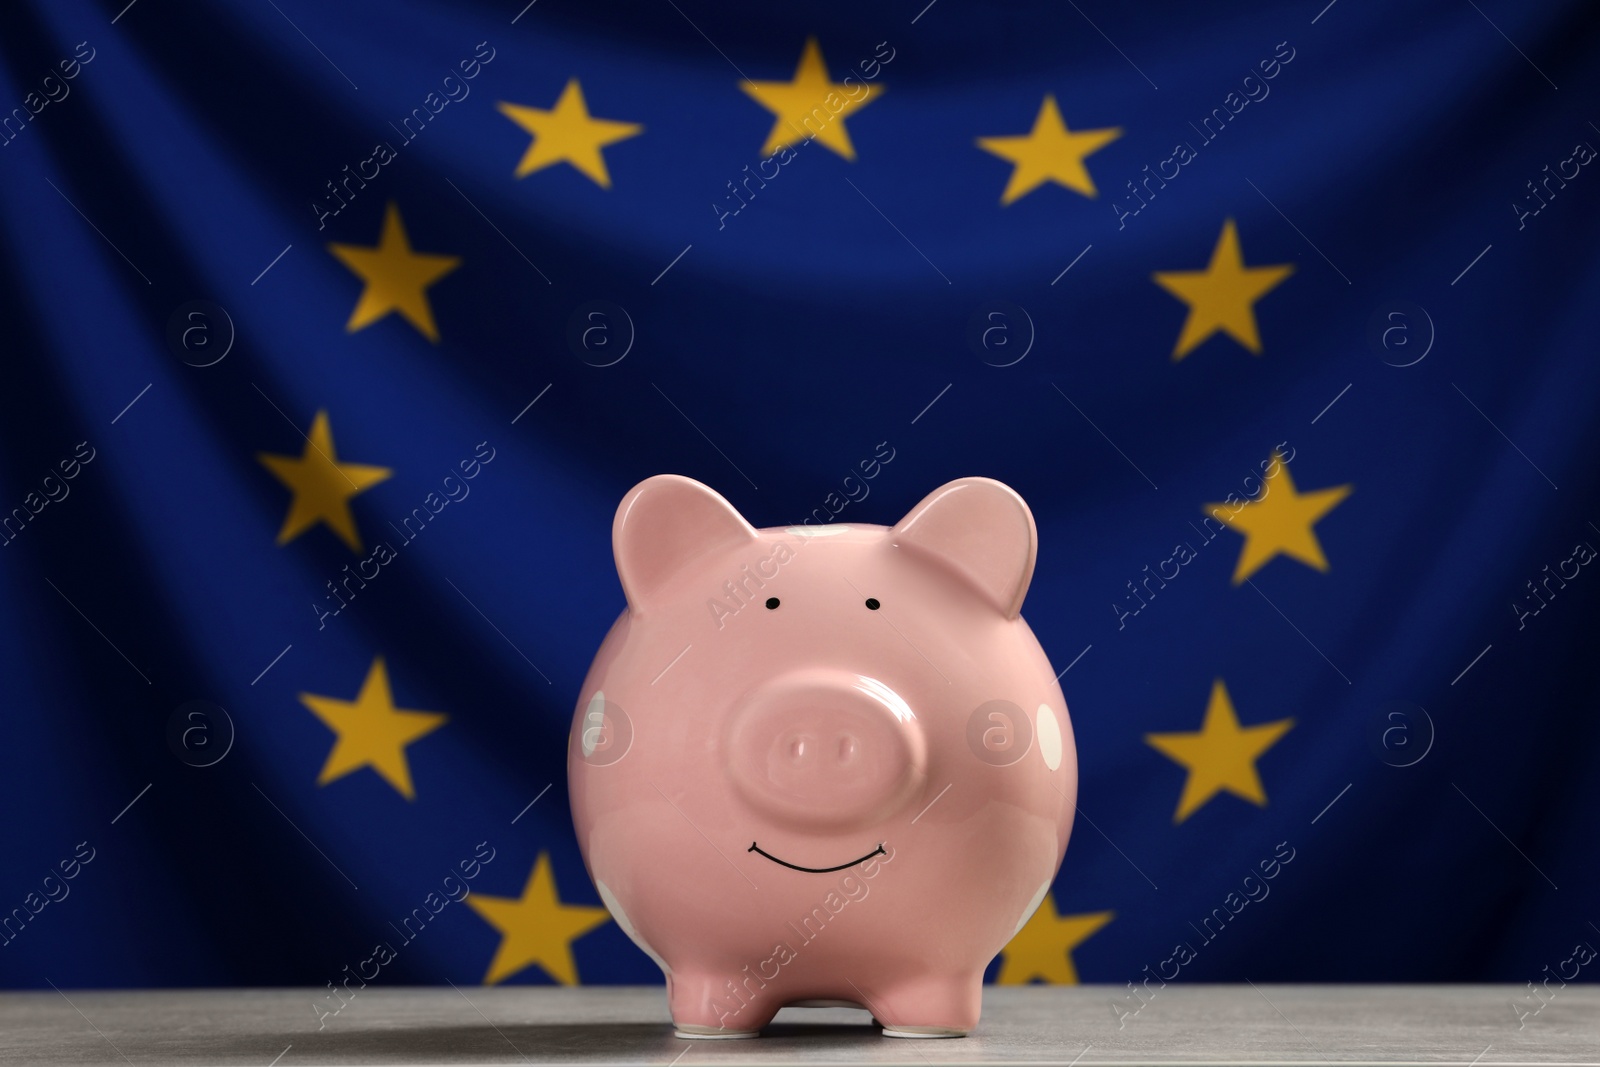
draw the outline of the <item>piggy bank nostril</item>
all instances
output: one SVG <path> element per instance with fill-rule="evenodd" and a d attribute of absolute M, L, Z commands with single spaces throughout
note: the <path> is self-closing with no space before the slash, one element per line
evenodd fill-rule
<path fill-rule="evenodd" d="M 797 762 L 805 758 L 807 750 L 806 740 L 802 737 L 791 738 L 788 744 L 788 754 L 791 760 Z"/>
<path fill-rule="evenodd" d="M 849 735 L 843 735 L 838 739 L 836 747 L 838 762 L 842 764 L 851 763 L 856 757 L 859 746 L 856 738 Z"/>

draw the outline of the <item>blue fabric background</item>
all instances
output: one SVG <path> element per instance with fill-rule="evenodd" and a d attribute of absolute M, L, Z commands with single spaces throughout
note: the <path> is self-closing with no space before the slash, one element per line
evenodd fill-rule
<path fill-rule="evenodd" d="M 1594 577 L 1587 568 L 1520 630 L 1512 602 L 1596 530 L 1596 195 L 1590 167 L 1520 227 L 1512 204 L 1579 142 L 1600 144 L 1600 21 L 1581 3 L 1272 3 L 823 5 L 643 4 L 513 3 L 101 3 L 30 0 L 0 14 L 0 112 L 18 105 L 83 40 L 95 51 L 62 98 L 0 148 L 0 511 L 16 507 L 83 441 L 95 459 L 0 552 L 0 910 L 10 911 L 85 840 L 95 859 L 0 952 L 4 987 L 317 984 L 333 979 L 483 840 L 497 850 L 474 890 L 513 898 L 547 852 L 564 902 L 595 905 L 565 809 L 565 741 L 583 672 L 622 602 L 608 544 L 614 506 L 643 477 L 677 471 L 715 486 L 757 526 L 797 522 L 885 440 L 896 457 L 838 520 L 891 524 L 942 481 L 979 473 L 1013 485 L 1034 509 L 1041 551 L 1024 613 L 1059 670 L 1077 734 L 1083 813 L 1053 895 L 1061 913 L 1116 912 L 1072 957 L 1083 981 L 1126 982 L 1163 957 L 1280 840 L 1298 850 L 1273 892 L 1184 971 L 1197 980 L 1528 980 L 1600 935 Z M 341 458 L 394 471 L 351 505 L 368 545 L 486 440 L 496 460 L 346 611 L 319 630 L 312 605 L 355 555 L 324 526 L 275 545 L 289 495 L 255 456 L 298 453 L 317 411 L 328 410 Z M 1316 525 L 1328 572 L 1281 557 L 1234 586 L 1240 536 L 1226 531 L 1135 619 L 1108 607 L 1285 440 L 1300 491 L 1350 484 L 1355 492 Z M 711 206 L 760 154 L 773 117 L 738 89 L 740 77 L 786 81 L 812 35 L 836 78 L 887 41 L 886 93 L 846 119 L 855 162 L 813 143 L 723 228 Z M 301 691 L 352 698 L 375 655 L 386 658 L 397 704 L 449 713 L 448 725 L 409 748 L 413 802 L 368 770 L 317 786 L 333 735 L 297 701 Z M 1144 742 L 1145 733 L 1195 730 L 1219 676 L 1246 724 L 1293 717 L 1297 725 L 1259 761 L 1266 807 L 1222 795 L 1175 825 L 1183 770 Z M 1297 268 L 1255 307 L 1263 354 L 1218 337 L 1174 363 L 1184 308 L 1149 275 L 1204 267 L 1225 218 L 1237 220 L 1246 262 Z M 463 261 L 429 291 L 437 345 L 397 316 L 346 332 L 361 285 L 325 245 L 373 243 L 392 200 L 415 248 Z M 1048 92 L 1073 129 L 1120 127 L 1124 135 L 1088 158 L 1096 199 L 1053 185 L 1000 207 L 1009 167 L 973 140 L 1027 131 Z M 643 124 L 644 134 L 604 149 L 610 190 L 565 165 L 513 178 L 529 139 L 494 103 L 548 107 L 575 76 L 594 115 Z M 309 205 L 482 42 L 496 58 L 325 230 Z M 1150 205 L 1119 228 L 1115 203 L 1282 41 L 1296 58 Z M 467 907 L 454 907 L 385 970 L 385 982 L 481 982 L 499 935 Z M 238 337 L 220 364 L 187 366 L 166 341 L 169 318 L 193 299 L 225 307 Z M 638 337 L 621 363 L 589 366 L 567 344 L 569 317 L 592 299 L 625 307 Z M 225 707 L 237 738 L 216 766 L 185 766 L 168 742 L 168 720 L 191 699 Z M 571 943 L 582 982 L 659 981 L 655 966 L 610 922 Z M 969 322 L 994 300 L 1025 308 L 1037 338 L 1015 366 L 993 367 L 968 345 Z M 1437 334 L 1427 358 L 1409 367 L 1369 339 L 1369 321 L 1398 299 L 1423 307 Z M 1415 766 L 1392 767 L 1374 752 L 1393 700 L 1426 708 L 1434 743 Z"/>

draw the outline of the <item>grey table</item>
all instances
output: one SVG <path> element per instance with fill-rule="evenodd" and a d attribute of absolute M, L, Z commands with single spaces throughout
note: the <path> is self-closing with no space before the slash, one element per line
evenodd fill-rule
<path fill-rule="evenodd" d="M 10 993 L 0 996 L 0 1064 L 85 1064 L 141 1067 L 161 1063 L 301 1067 L 312 1064 L 647 1064 L 651 1065 L 896 1063 L 928 1067 L 959 1064 L 1340 1064 L 1600 1064 L 1600 987 L 1566 986 L 1535 1015 L 1529 999 L 1522 1018 L 1510 1005 L 1528 995 L 1525 986 L 1168 986 L 1136 1014 L 1119 1017 L 1110 1005 L 1129 994 L 1112 986 L 987 988 L 981 1027 L 966 1039 L 904 1041 L 880 1036 L 865 1011 L 837 1008 L 787 1008 L 758 1040 L 685 1042 L 672 1036 L 662 988 L 368 988 L 319 1028 L 313 1002 L 327 990 L 79 991 Z"/>

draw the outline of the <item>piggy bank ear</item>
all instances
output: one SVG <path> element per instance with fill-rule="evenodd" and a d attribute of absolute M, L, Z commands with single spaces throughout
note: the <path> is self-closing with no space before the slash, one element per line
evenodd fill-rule
<path fill-rule="evenodd" d="M 891 530 L 891 543 L 944 567 L 975 588 L 1007 618 L 1016 618 L 1032 577 L 1036 555 L 1036 527 L 1029 508 L 1016 492 L 996 480 L 973 477 L 949 482 L 928 495 Z"/>
<path fill-rule="evenodd" d="M 659 475 L 645 480 L 633 488 L 619 505 L 613 524 L 614 560 L 632 612 L 647 613 L 653 597 L 678 573 L 694 565 L 697 560 L 755 541 L 757 533 L 722 496 L 698 481 L 680 475 Z"/>

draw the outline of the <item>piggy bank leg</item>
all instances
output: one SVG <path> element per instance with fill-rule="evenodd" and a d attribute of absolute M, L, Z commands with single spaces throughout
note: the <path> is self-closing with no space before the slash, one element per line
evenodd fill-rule
<path fill-rule="evenodd" d="M 667 978 L 669 1007 L 677 1037 L 687 1039 L 729 1039 L 757 1037 L 760 1029 L 771 1021 L 780 1006 L 772 996 L 751 998 L 742 987 L 736 992 L 725 977 L 719 980 L 691 973 L 675 972 Z"/>
<path fill-rule="evenodd" d="M 930 1038 L 965 1037 L 976 1025 L 980 1015 L 983 975 L 980 971 L 969 975 L 949 976 L 932 975 L 918 978 L 887 987 L 873 996 L 871 1006 L 874 1018 L 883 1026 L 883 1037 Z"/>

